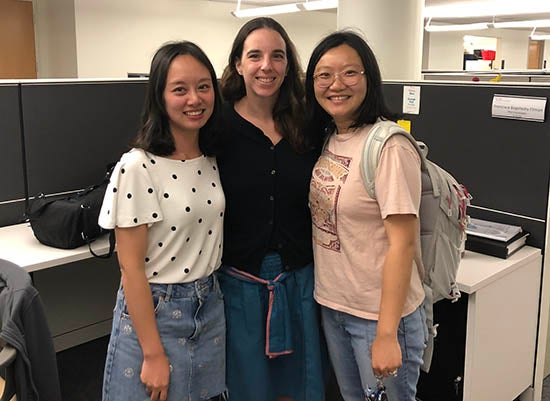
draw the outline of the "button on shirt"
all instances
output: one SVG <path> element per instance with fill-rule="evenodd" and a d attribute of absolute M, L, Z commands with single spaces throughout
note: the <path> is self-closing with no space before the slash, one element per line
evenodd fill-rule
<path fill-rule="evenodd" d="M 297 154 L 284 138 L 274 146 L 268 137 L 258 128 L 240 116 L 234 109 L 233 104 L 225 104 L 224 109 L 224 130 L 225 142 L 222 154 L 218 156 L 220 175 L 226 199 L 226 208 L 224 228 L 224 244 L 223 263 L 257 275 L 262 259 L 269 250 L 274 250 L 280 253 L 286 270 L 290 270 L 302 267 L 312 262 L 311 220 L 308 204 L 309 185 L 312 169 L 318 155 L 318 150 Z"/>

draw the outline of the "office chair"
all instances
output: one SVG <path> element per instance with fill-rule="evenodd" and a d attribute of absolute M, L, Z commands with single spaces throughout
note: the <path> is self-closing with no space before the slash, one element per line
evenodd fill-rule
<path fill-rule="evenodd" d="M 0 346 L 4 345 L 0 353 L 0 366 L 5 373 L 5 384 L 0 401 L 10 401 L 12 396 L 16 395 L 18 401 L 33 401 L 38 400 L 61 401 L 61 395 L 56 356 L 42 301 L 38 292 L 33 286 L 29 274 L 22 268 L 8 261 L 0 259 Z"/>

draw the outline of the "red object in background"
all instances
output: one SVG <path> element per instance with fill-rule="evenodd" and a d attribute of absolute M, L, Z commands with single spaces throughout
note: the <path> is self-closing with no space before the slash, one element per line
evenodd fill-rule
<path fill-rule="evenodd" d="M 482 55 L 482 59 L 484 60 L 488 60 L 492 61 L 495 60 L 496 52 L 497 51 L 491 50 L 483 50 L 481 51 Z"/>
<path fill-rule="evenodd" d="M 473 83 L 474 82 L 479 82 L 480 81 L 479 77 L 475 76 L 472 78 Z"/>

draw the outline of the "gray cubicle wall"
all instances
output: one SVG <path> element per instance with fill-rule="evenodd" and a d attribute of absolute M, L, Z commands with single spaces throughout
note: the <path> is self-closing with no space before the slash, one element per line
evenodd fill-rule
<path fill-rule="evenodd" d="M 137 133 L 147 83 L 146 79 L 140 80 L 108 81 L 21 82 L 22 115 L 25 141 L 26 169 L 28 177 L 28 189 L 31 196 L 41 192 L 55 194 L 77 190 L 100 181 L 108 164 L 117 161 L 128 148 L 129 141 Z M 104 259 L 92 258 L 34 272 L 33 281 L 42 298 L 56 350 L 62 350 L 107 334 L 110 330 L 113 304 L 120 278 L 120 273 L 116 258 Z"/>
<path fill-rule="evenodd" d="M 18 223 L 23 221 L 24 215 L 25 181 L 23 166 L 23 160 L 22 141 L 20 129 L 19 108 L 19 86 L 15 83 L 0 83 L 0 148 L 2 152 L 0 159 L 0 226 L 4 226 Z"/>
<path fill-rule="evenodd" d="M 110 81 L 92 81 L 30 82 L 21 84 L 22 108 L 29 195 L 32 196 L 40 193 L 54 194 L 77 190 L 99 182 L 104 175 L 108 164 L 117 161 L 128 148 L 129 141 L 137 132 L 144 98 L 147 80 Z"/>
<path fill-rule="evenodd" d="M 426 142 L 430 148 L 429 157 L 452 173 L 460 182 L 464 183 L 473 195 L 472 206 L 469 212 L 471 216 L 522 226 L 532 233 L 527 243 L 544 249 L 550 170 L 550 135 L 549 104 L 546 109 L 546 117 L 544 123 L 493 118 L 490 111 L 494 94 L 507 94 L 525 96 L 550 97 L 550 86 L 525 86 L 519 85 L 430 83 L 424 82 L 410 83 L 385 82 L 383 89 L 389 106 L 396 111 L 402 111 L 404 85 L 421 86 L 420 115 L 405 114 L 404 118 L 412 121 L 412 132 L 415 137 Z"/>

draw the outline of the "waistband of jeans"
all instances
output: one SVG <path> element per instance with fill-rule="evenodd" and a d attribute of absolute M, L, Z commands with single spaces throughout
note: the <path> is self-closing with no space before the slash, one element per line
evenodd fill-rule
<path fill-rule="evenodd" d="M 214 274 L 208 276 L 188 283 L 164 284 L 150 283 L 151 292 L 162 295 L 167 302 L 170 298 L 187 298 L 195 296 L 202 296 L 211 292 L 217 285 L 217 280 Z"/>

